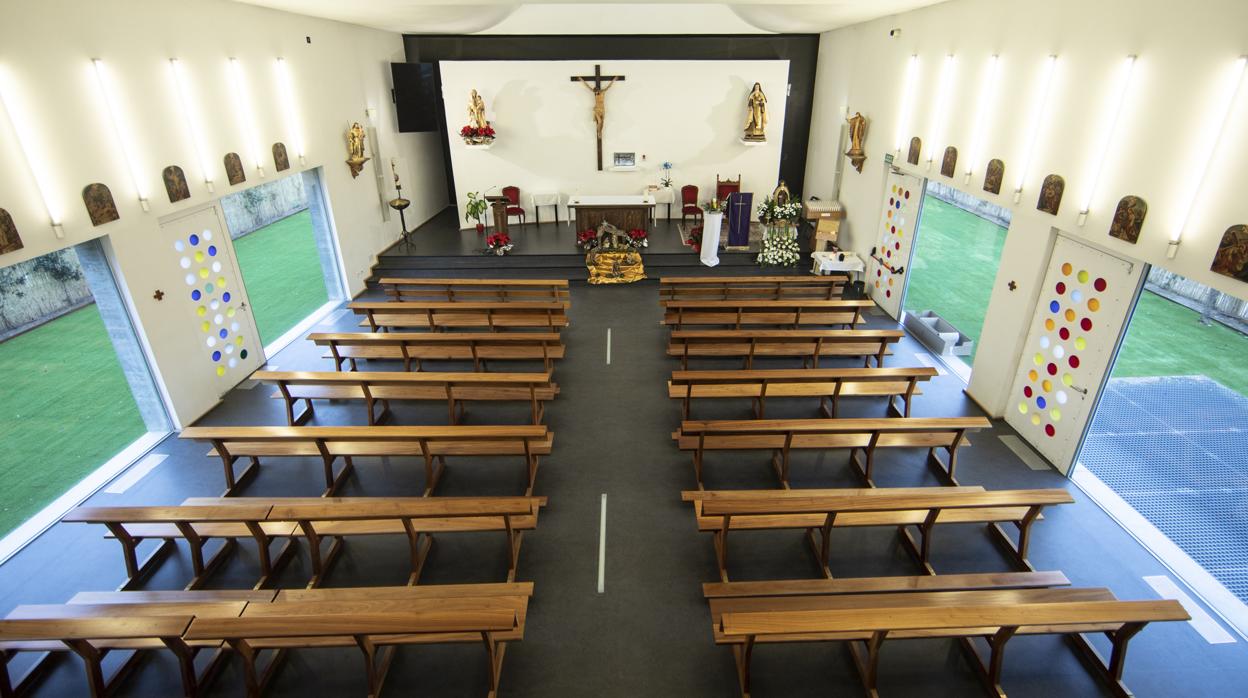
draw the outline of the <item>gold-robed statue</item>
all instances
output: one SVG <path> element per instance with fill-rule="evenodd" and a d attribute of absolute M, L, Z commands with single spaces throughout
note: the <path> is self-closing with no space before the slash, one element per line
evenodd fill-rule
<path fill-rule="evenodd" d="M 597 244 L 586 254 L 586 265 L 589 272 L 588 283 L 596 285 L 605 284 L 631 283 L 646 279 L 642 258 L 623 231 L 604 221 L 597 229 Z"/>
<path fill-rule="evenodd" d="M 364 165 L 371 158 L 364 156 L 365 131 L 359 122 L 354 122 L 347 132 L 348 156 L 346 163 L 349 167 L 353 178 L 358 177 Z"/>
<path fill-rule="evenodd" d="M 484 129 L 489 123 L 485 117 L 485 104 L 483 99 L 475 89 L 472 89 L 470 97 L 470 102 L 468 107 L 469 121 L 470 125 L 478 129 Z"/>
<path fill-rule="evenodd" d="M 845 155 L 849 157 L 852 165 L 860 174 L 866 157 L 863 145 L 867 120 L 860 112 L 856 112 L 846 119 L 849 129 L 849 136 L 850 146 Z"/>
<path fill-rule="evenodd" d="M 762 142 L 766 140 L 767 111 L 766 104 L 767 100 L 761 88 L 761 83 L 755 82 L 751 92 L 747 99 L 747 120 L 745 125 L 744 140 Z"/>

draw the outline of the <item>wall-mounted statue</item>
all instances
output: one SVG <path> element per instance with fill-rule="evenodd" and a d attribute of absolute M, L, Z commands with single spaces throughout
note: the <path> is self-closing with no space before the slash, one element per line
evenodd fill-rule
<path fill-rule="evenodd" d="M 922 141 L 920 137 L 916 136 L 911 139 L 909 146 L 909 149 L 907 157 L 907 162 L 912 165 L 918 165 L 922 148 Z"/>
<path fill-rule="evenodd" d="M 1005 167 L 1002 160 L 993 158 L 989 161 L 986 168 L 983 190 L 995 194 L 1000 194 L 1003 181 Z"/>
<path fill-rule="evenodd" d="M 246 182 L 246 176 L 242 164 L 241 159 L 237 153 L 231 152 L 225 155 L 223 159 L 224 165 L 227 175 L 227 181 L 231 186 L 240 184 Z"/>
<path fill-rule="evenodd" d="M 273 144 L 271 149 L 275 165 L 275 171 L 280 172 L 289 169 L 290 165 L 286 147 L 282 142 L 277 142 Z"/>
<path fill-rule="evenodd" d="M 101 183 L 92 183 L 83 188 L 82 194 L 83 200 L 93 226 L 99 226 L 119 219 L 119 214 L 110 190 L 107 186 Z"/>
<path fill-rule="evenodd" d="M 486 120 L 485 113 L 485 104 L 483 99 L 475 89 L 473 89 L 470 96 L 470 100 L 468 108 L 469 124 L 475 128 L 479 129 L 483 129 L 490 123 Z"/>
<path fill-rule="evenodd" d="M 1043 179 L 1037 205 L 1038 210 L 1054 215 L 1058 213 L 1064 192 L 1065 183 L 1064 178 L 1056 174 L 1050 174 Z"/>
<path fill-rule="evenodd" d="M 849 129 L 849 142 L 850 146 L 845 155 L 850 158 L 851 165 L 861 174 L 866 157 L 863 146 L 867 121 L 860 112 L 856 112 L 846 119 Z"/>
<path fill-rule="evenodd" d="M 364 130 L 359 122 L 354 122 L 347 132 L 348 156 L 346 163 L 349 167 L 353 178 L 358 177 L 364 165 L 370 158 L 364 155 L 364 148 L 366 135 Z"/>
<path fill-rule="evenodd" d="M 761 84 L 756 81 L 747 99 L 747 117 L 743 139 L 747 141 L 763 142 L 766 140 L 767 110 L 766 106 L 767 100 L 761 88 Z"/>
<path fill-rule="evenodd" d="M 170 165 L 162 170 L 162 177 L 170 203 L 175 203 L 190 197 L 189 187 L 183 169 L 176 165 Z"/>
<path fill-rule="evenodd" d="M 1109 232 L 1111 236 L 1132 244 L 1137 244 L 1148 208 L 1147 203 L 1140 197 L 1130 195 L 1121 199 L 1115 211 Z"/>
<path fill-rule="evenodd" d="M 23 248 L 23 244 L 15 224 L 10 214 L 5 210 L 0 207 L 0 254 L 5 254 L 17 251 Z"/>
<path fill-rule="evenodd" d="M 951 178 L 955 176 L 956 165 L 958 157 L 958 151 L 956 147 L 952 146 L 948 146 L 944 152 L 940 171 L 942 176 Z"/>
<path fill-rule="evenodd" d="M 1248 282 L 1248 225 L 1239 224 L 1232 226 L 1225 231 L 1211 266 L 1212 271 L 1241 281 Z"/>

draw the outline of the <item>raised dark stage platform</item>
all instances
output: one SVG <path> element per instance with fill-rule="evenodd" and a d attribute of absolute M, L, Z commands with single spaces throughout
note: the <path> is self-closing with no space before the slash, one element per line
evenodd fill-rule
<path fill-rule="evenodd" d="M 483 254 L 485 238 L 491 231 L 479 235 L 475 230 L 461 230 L 456 208 L 448 208 L 380 254 L 372 277 L 434 277 L 461 275 L 475 277 L 588 279 L 584 253 L 575 245 L 575 230 L 567 221 L 508 226 L 515 249 L 505 256 Z M 760 267 L 755 261 L 757 252 L 719 251 L 720 264 L 713 268 L 702 266 L 696 253 L 682 242 L 677 226 L 681 220 L 659 218 L 650 232 L 648 247 L 641 250 L 648 277 L 655 278 L 662 274 L 750 275 L 759 274 L 803 274 L 809 271 L 809 232 L 803 229 L 799 234 L 800 245 L 804 251 L 802 261 L 794 267 Z"/>

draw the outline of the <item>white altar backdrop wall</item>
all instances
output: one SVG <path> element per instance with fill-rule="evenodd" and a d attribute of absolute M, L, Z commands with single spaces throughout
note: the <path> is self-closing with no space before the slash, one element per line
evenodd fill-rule
<path fill-rule="evenodd" d="M 593 74 L 594 61 L 503 61 L 441 62 L 441 72 L 456 190 L 461 219 L 468 192 L 500 193 L 503 186 L 514 185 L 521 189 L 521 204 L 528 210 L 530 192 L 561 192 L 565 203 L 569 195 L 638 194 L 649 184 L 659 183 L 661 162 L 672 161 L 677 199 L 671 210 L 679 218 L 679 187 L 689 183 L 699 187 L 699 200 L 710 200 L 717 177 L 742 177 L 742 191 L 754 192 L 756 205 L 775 188 L 778 177 L 788 78 L 788 61 L 603 61 L 602 74 L 626 76 L 606 93 L 606 116 L 603 140 L 604 171 L 596 171 L 593 94 L 570 76 Z M 455 134 L 467 121 L 467 106 L 471 89 L 477 89 L 486 102 L 488 118 L 499 134 L 491 150 L 468 149 Z M 767 142 L 762 145 L 742 145 L 746 98 L 754 82 L 760 82 L 768 100 Z M 629 172 L 611 171 L 613 152 L 636 152 L 637 170 Z M 567 220 L 567 207 L 560 206 L 560 220 Z M 542 209 L 543 220 L 549 220 L 551 208 Z M 659 205 L 658 216 L 666 216 L 666 207 Z"/>

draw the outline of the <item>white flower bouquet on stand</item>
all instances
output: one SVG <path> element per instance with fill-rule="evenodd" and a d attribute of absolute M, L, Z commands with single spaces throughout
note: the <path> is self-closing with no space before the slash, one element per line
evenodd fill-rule
<path fill-rule="evenodd" d="M 788 228 L 771 228 L 764 233 L 762 249 L 757 258 L 757 262 L 761 265 L 782 266 L 789 266 L 797 264 L 800 260 L 800 250 L 796 235 L 796 231 Z"/>

